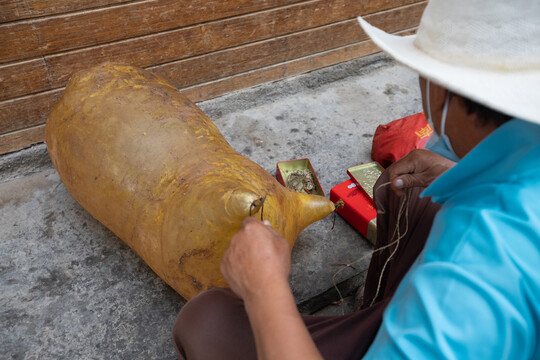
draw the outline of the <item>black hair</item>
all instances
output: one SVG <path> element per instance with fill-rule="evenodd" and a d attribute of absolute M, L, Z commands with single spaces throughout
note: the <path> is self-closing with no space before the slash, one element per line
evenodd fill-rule
<path fill-rule="evenodd" d="M 458 96 L 465 107 L 467 115 L 476 114 L 477 124 L 481 126 L 493 125 L 497 127 L 514 118 L 513 116 L 510 116 L 478 103 L 470 99 L 457 94 L 451 93 L 451 96 Z"/>

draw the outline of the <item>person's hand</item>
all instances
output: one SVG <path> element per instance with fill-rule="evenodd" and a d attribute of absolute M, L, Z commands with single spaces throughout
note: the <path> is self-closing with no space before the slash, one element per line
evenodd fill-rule
<path fill-rule="evenodd" d="M 289 285 L 288 278 L 290 267 L 290 258 L 289 245 L 286 240 L 273 230 L 267 221 L 262 222 L 248 216 L 243 222 L 242 229 L 232 237 L 229 248 L 225 251 L 221 265 L 221 271 L 232 290 L 244 300 L 245 307 L 254 336 L 258 359 L 322 359 L 318 350 L 297 309 L 292 292 Z"/>
<path fill-rule="evenodd" d="M 239 296 L 245 300 L 254 296 L 262 296 L 271 292 L 274 286 L 289 286 L 288 279 L 290 268 L 290 254 L 288 242 L 272 229 L 268 221 L 262 222 L 248 216 L 243 222 L 242 229 L 232 237 L 229 248 L 225 252 L 220 267 L 222 273 L 232 290 Z"/>
<path fill-rule="evenodd" d="M 388 167 L 390 181 L 392 190 L 399 196 L 403 195 L 403 190 L 412 187 L 427 187 L 437 178 L 443 173 L 456 164 L 456 163 L 428 150 L 422 149 L 415 149 L 398 161 Z"/>

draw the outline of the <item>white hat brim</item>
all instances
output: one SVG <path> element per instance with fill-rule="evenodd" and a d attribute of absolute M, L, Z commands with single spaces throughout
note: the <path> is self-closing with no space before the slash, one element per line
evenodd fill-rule
<path fill-rule="evenodd" d="M 358 21 L 368 36 L 384 51 L 401 63 L 409 67 L 424 77 L 454 92 L 505 114 L 536 123 L 540 123 L 540 70 L 522 70 L 516 71 L 483 69 L 456 65 L 439 60 L 431 56 L 414 45 L 416 35 L 406 36 L 390 35 L 368 23 L 359 16 Z"/>

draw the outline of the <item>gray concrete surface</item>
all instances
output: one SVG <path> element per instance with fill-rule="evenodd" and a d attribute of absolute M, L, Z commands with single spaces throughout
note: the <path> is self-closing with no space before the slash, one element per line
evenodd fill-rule
<path fill-rule="evenodd" d="M 154 274 L 135 253 L 81 208 L 64 187 L 50 162 L 44 145 L 39 145 L 0 158 L 0 357 L 12 359 L 174 359 L 175 355 L 170 339 L 170 332 L 178 312 L 185 301 Z M 327 197 L 332 187 L 347 179 L 347 167 L 370 161 L 371 139 L 377 125 L 421 111 L 416 75 L 381 55 L 375 55 L 284 80 L 236 92 L 198 104 L 215 123 L 236 150 L 258 163 L 274 175 L 277 161 L 308 157 L 312 163 Z M 291 287 L 301 310 L 323 314 L 339 313 L 343 308 L 332 304 L 337 298 L 333 285 L 339 285 L 346 300 L 345 312 L 353 310 L 356 290 L 363 282 L 372 246 L 338 215 L 333 231 L 331 216 L 310 226 L 299 236 L 292 253 Z M 356 261 L 363 258 L 353 269 L 334 264 Z"/>

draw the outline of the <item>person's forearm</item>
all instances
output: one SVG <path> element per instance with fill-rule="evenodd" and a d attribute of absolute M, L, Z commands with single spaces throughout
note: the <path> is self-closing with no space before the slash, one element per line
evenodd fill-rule
<path fill-rule="evenodd" d="M 255 338 L 258 356 L 258 360 L 289 359 L 322 359 L 296 307 L 293 296 L 288 284 L 277 284 L 271 289 L 266 289 L 251 296 L 245 300 L 246 308 Z"/>

